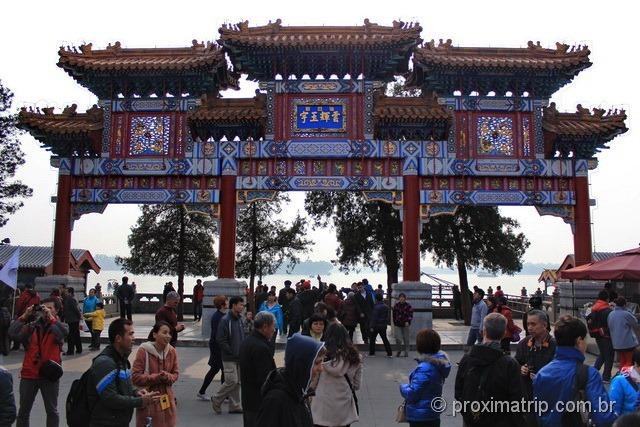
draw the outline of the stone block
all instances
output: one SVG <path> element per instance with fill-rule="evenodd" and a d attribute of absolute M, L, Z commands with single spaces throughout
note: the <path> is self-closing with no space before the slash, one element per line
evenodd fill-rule
<path fill-rule="evenodd" d="M 410 334 L 411 346 L 415 345 L 415 338 L 418 331 L 425 328 L 432 328 L 433 324 L 432 299 L 432 290 L 431 285 L 427 283 L 403 281 L 392 285 L 392 290 L 391 299 L 392 307 L 398 300 L 398 294 L 403 293 L 407 296 L 407 301 L 412 307 L 414 311 L 413 319 L 410 330 Z"/>
<path fill-rule="evenodd" d="M 203 282 L 204 290 L 203 310 L 201 328 L 203 338 L 209 338 L 211 333 L 210 320 L 216 309 L 213 304 L 213 297 L 219 295 L 223 295 L 228 298 L 236 296 L 246 297 L 245 293 L 245 289 L 247 285 L 245 281 L 241 281 L 234 279 L 227 279 L 221 278 L 211 281 L 207 281 Z"/>

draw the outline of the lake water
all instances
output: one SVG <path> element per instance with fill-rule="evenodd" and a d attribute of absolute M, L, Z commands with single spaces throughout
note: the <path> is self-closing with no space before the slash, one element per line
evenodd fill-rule
<path fill-rule="evenodd" d="M 88 284 L 90 288 L 100 282 L 104 291 L 108 290 L 106 284 L 110 280 L 115 280 L 119 282 L 123 275 L 127 275 L 131 281 L 136 282 L 138 293 L 162 293 L 165 282 L 172 281 L 177 287 L 177 278 L 170 276 L 158 276 L 125 274 L 120 271 L 112 271 L 104 270 L 99 274 L 89 273 Z M 531 294 L 539 287 L 543 290 L 542 283 L 537 283 L 538 275 L 519 275 L 509 276 L 505 275 L 494 277 L 479 277 L 475 274 L 469 272 L 468 277 L 470 287 L 476 285 L 485 290 L 490 286 L 495 290 L 499 284 L 507 294 L 520 295 L 521 289 L 524 285 Z M 345 274 L 338 271 L 322 277 L 322 282 L 334 283 L 340 288 L 349 286 L 354 282 L 359 281 L 363 278 L 367 278 L 374 287 L 382 283 L 386 291 L 386 272 L 366 272 Z M 280 290 L 285 280 L 297 281 L 304 278 L 311 280 L 312 285 L 317 285 L 315 275 L 307 276 L 294 273 L 289 275 L 271 275 L 263 277 L 263 282 L 269 286 L 274 285 Z M 435 277 L 457 284 L 459 282 L 457 274 L 440 274 Z M 185 293 L 190 294 L 197 278 L 193 277 L 185 277 Z M 214 280 L 216 277 L 210 277 L 203 280 Z M 423 277 L 423 281 L 434 282 Z"/>

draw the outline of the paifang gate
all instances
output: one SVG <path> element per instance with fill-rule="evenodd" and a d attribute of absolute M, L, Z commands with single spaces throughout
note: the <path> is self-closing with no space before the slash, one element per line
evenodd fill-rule
<path fill-rule="evenodd" d="M 397 22 L 385 27 L 365 20 L 364 25 L 348 27 L 286 27 L 279 21 L 252 28 L 247 22 L 221 26 L 217 42 L 197 43 L 185 48 L 123 48 L 119 42 L 97 51 L 90 43 L 76 48 L 60 48 L 58 66 L 98 97 L 97 105 L 82 114 L 73 105 L 56 114 L 53 109 L 21 110 L 19 123 L 52 152 L 52 162 L 59 170 L 54 246 L 54 275 L 68 275 L 71 223 L 85 213 L 102 212 L 108 203 L 176 203 L 214 215 L 220 222 L 218 290 L 208 289 L 207 294 L 242 292 L 234 283 L 235 265 L 236 207 L 273 196 L 276 191 L 361 191 L 370 199 L 386 201 L 401 209 L 403 222 L 403 282 L 420 282 L 419 236 L 422 223 L 431 215 L 453 213 L 458 205 L 534 205 L 541 215 L 556 215 L 572 226 L 577 266 L 591 261 L 588 172 L 597 166 L 596 153 L 617 135 L 626 131 L 624 111 L 589 110 L 578 105 L 576 113 L 558 112 L 549 98 L 590 64 L 588 47 L 572 47 L 559 43 L 552 50 L 530 42 L 523 48 L 469 48 L 453 46 L 452 41 L 422 43 L 420 25 Z M 408 86 L 422 89 L 422 97 L 404 98 L 385 96 L 383 87 L 399 75 L 406 76 Z M 237 89 L 240 74 L 260 83 L 255 98 L 221 98 L 220 90 Z"/>

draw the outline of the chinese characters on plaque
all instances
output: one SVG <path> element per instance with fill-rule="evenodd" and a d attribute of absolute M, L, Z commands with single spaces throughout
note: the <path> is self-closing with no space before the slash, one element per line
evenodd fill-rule
<path fill-rule="evenodd" d="M 296 107 L 296 126 L 297 130 L 307 130 L 335 132 L 344 130 L 345 123 L 344 110 L 344 105 L 302 105 L 298 104 Z"/>

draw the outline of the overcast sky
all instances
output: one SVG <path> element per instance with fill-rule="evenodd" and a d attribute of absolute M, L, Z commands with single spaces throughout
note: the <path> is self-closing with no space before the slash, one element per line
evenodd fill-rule
<path fill-rule="evenodd" d="M 616 251 L 636 247 L 640 241 L 640 178 L 639 174 L 640 147 L 634 137 L 634 112 L 638 111 L 639 96 L 637 43 L 640 38 L 636 13 L 629 8 L 632 3 L 614 1 L 598 2 L 533 1 L 529 2 L 463 1 L 365 1 L 223 1 L 110 1 L 106 2 L 68 1 L 26 2 L 11 1 L 3 3 L 3 33 L 0 39 L 0 78 L 15 94 L 14 107 L 29 105 L 62 107 L 76 102 L 82 112 L 98 100 L 56 66 L 59 46 L 92 42 L 95 50 L 117 40 L 125 47 L 162 47 L 191 46 L 191 39 L 216 40 L 220 24 L 249 20 L 250 25 L 261 25 L 281 17 L 284 25 L 361 25 L 365 17 L 382 25 L 390 25 L 394 19 L 421 22 L 423 40 L 451 38 L 455 46 L 524 47 L 528 40 L 539 41 L 546 47 L 555 47 L 555 41 L 590 46 L 593 65 L 552 97 L 561 111 L 574 111 L 579 102 L 585 107 L 622 108 L 627 110 L 629 132 L 611 142 L 612 149 L 599 154 L 600 166 L 590 174 L 591 197 L 597 199 L 597 206 L 592 209 L 593 241 L 597 251 Z M 34 189 L 34 194 L 0 232 L 0 238 L 9 237 L 15 245 L 51 245 L 53 237 L 53 222 L 55 207 L 49 200 L 55 194 L 57 171 L 49 166 L 49 154 L 28 134 L 21 137 L 26 159 L 17 176 Z M 86 248 L 95 253 L 127 255 L 127 236 L 139 213 L 139 206 L 110 205 L 102 215 L 90 214 L 76 222 L 72 240 L 73 248 Z M 533 207 L 510 207 L 501 210 L 519 221 L 531 244 L 525 256 L 525 261 L 560 263 L 565 255 L 574 251 L 570 227 L 557 218 L 539 216 Z M 336 241 L 333 233 L 318 229 L 309 235 L 315 242 L 311 260 L 331 260 L 335 255 Z M 224 96 L 251 96 L 256 86 L 245 81 L 242 90 Z M 303 210 L 303 193 L 291 193 L 293 202 L 290 211 Z"/>

